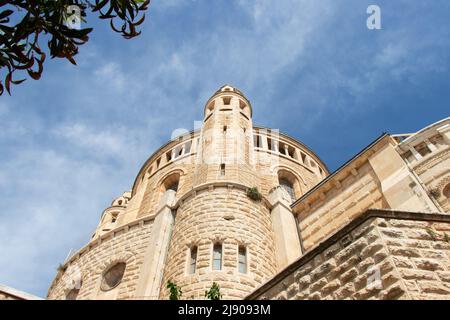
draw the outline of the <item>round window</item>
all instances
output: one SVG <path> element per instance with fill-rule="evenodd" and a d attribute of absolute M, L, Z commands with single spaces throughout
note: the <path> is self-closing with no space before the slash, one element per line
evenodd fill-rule
<path fill-rule="evenodd" d="M 122 262 L 120 262 L 109 268 L 103 275 L 103 277 L 101 285 L 101 290 L 106 291 L 110 290 L 116 287 L 121 281 L 125 272 L 126 264 Z"/>
<path fill-rule="evenodd" d="M 442 194 L 443 192 L 443 194 L 446 198 L 450 199 L 450 184 L 447 184 L 444 188 Z"/>

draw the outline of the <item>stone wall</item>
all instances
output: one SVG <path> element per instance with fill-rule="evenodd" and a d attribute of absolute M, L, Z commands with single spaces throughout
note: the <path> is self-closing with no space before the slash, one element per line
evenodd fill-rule
<path fill-rule="evenodd" d="M 49 290 L 47 297 L 49 299 L 65 299 L 67 293 L 81 280 L 81 286 L 77 299 L 129 299 L 134 297 L 141 265 L 142 265 L 145 250 L 148 244 L 152 227 L 153 219 L 148 218 L 137 221 L 108 233 L 103 236 L 96 241 L 83 248 L 64 265 L 64 269 L 59 271 Z M 126 262 L 126 269 L 122 280 L 118 286 L 107 292 L 100 291 L 100 284 L 103 273 L 111 266 L 118 262 Z"/>
<path fill-rule="evenodd" d="M 347 225 L 319 245 L 313 248 L 253 293 L 246 298 L 253 299 L 450 299 L 450 243 L 445 234 L 450 237 L 450 217 L 439 214 L 427 214 L 374 210 L 370 210 Z"/>
<path fill-rule="evenodd" d="M 417 175 L 420 182 L 427 190 L 429 195 L 434 201 L 438 208 L 445 212 L 450 212 L 450 142 L 450 118 L 445 118 L 419 131 L 400 140 L 397 150 L 408 165 Z"/>
<path fill-rule="evenodd" d="M 407 296 L 412 299 L 450 299 L 450 226 L 449 219 L 445 222 L 418 221 L 412 220 L 379 219 L 377 226 L 383 242 L 388 250 L 395 267 L 398 272 L 407 292 Z"/>
<path fill-rule="evenodd" d="M 308 210 L 304 210 L 298 216 L 299 223 L 304 249 L 308 250 L 319 242 L 328 237 L 334 232 L 369 208 L 380 209 L 386 207 L 380 187 L 369 163 L 366 163 L 356 171 L 340 181 L 340 185 L 328 191 L 324 196 L 313 203 Z"/>
<path fill-rule="evenodd" d="M 430 196 L 434 198 L 445 212 L 450 212 L 450 201 L 446 194 L 444 194 L 444 189 L 450 187 L 450 147 L 447 144 L 414 165 L 413 169 L 418 175 L 428 190 L 429 190 Z"/>
<path fill-rule="evenodd" d="M 195 159 L 195 154 L 174 161 L 150 175 L 146 179 L 145 190 L 138 214 L 139 217 L 154 214 L 160 199 L 163 193 L 162 186 L 165 177 L 169 174 L 177 172 L 180 173 L 179 189 L 178 192 L 180 195 L 186 193 L 192 186 L 192 182 L 195 171 L 195 167 L 194 163 Z"/>
<path fill-rule="evenodd" d="M 304 250 L 309 250 L 368 209 L 392 209 L 401 211 L 436 212 L 445 212 L 432 198 L 432 193 L 429 186 L 424 184 L 412 169 L 398 153 L 396 141 L 388 135 L 383 135 L 332 174 L 310 190 L 293 204 L 293 211 L 297 218 Z M 438 177 L 443 177 L 448 170 L 446 166 L 448 161 L 440 158 L 433 160 L 430 165 L 430 173 L 424 172 L 428 183 L 438 182 Z"/>
<path fill-rule="evenodd" d="M 203 299 L 205 290 L 210 288 L 214 280 L 218 282 L 225 299 L 234 298 L 242 298 L 251 292 L 259 285 L 275 274 L 276 268 L 273 231 L 270 218 L 270 212 L 265 203 L 252 201 L 245 195 L 245 188 L 210 185 L 206 188 L 196 192 L 179 206 L 175 219 L 175 224 L 167 257 L 160 298 L 164 299 L 168 298 L 168 291 L 165 287 L 168 280 L 175 282 L 183 290 L 183 298 L 190 299 Z M 223 268 L 219 271 L 212 270 L 212 247 L 215 242 L 223 242 Z M 248 262 L 248 270 L 246 274 L 238 272 L 238 245 L 243 245 L 247 247 Z M 195 274 L 188 274 L 187 269 L 189 254 L 189 247 L 198 246 L 197 267 Z"/>

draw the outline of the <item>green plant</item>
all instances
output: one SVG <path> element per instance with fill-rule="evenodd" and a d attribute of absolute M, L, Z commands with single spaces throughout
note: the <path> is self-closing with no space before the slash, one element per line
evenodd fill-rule
<path fill-rule="evenodd" d="M 64 265 L 60 263 L 57 268 L 57 271 L 60 272 L 64 272 L 66 270 L 66 266 L 64 266 Z"/>
<path fill-rule="evenodd" d="M 426 230 L 427 233 L 429 234 L 433 241 L 435 241 L 437 238 L 437 234 L 429 227 L 427 227 Z"/>
<path fill-rule="evenodd" d="M 449 237 L 447 233 L 444 233 L 444 241 L 448 243 L 450 242 L 450 241 Z"/>
<path fill-rule="evenodd" d="M 220 292 L 220 286 L 215 282 L 214 281 L 210 289 L 205 291 L 205 297 L 211 300 L 219 300 L 222 298 L 222 294 Z"/>
<path fill-rule="evenodd" d="M 261 194 L 256 187 L 252 187 L 247 189 L 247 196 L 251 199 L 255 201 L 260 201 L 262 199 L 262 195 Z"/>
<path fill-rule="evenodd" d="M 169 289 L 170 294 L 169 299 L 172 300 L 179 300 L 182 294 L 182 291 L 176 284 L 169 280 L 167 284 L 167 288 Z"/>

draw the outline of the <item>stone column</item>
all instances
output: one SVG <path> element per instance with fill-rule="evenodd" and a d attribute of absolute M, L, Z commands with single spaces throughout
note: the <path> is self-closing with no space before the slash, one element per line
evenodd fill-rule
<path fill-rule="evenodd" d="M 294 159 L 296 159 L 298 161 L 302 162 L 301 155 L 301 153 L 299 149 L 295 148 L 294 153 Z"/>
<path fill-rule="evenodd" d="M 158 299 L 159 295 L 165 262 L 174 223 L 174 218 L 171 207 L 174 205 L 176 192 L 172 190 L 167 190 L 163 196 L 159 204 L 156 217 L 153 224 L 148 246 L 144 256 L 144 261 L 142 265 L 138 284 L 136 292 L 136 297 L 142 299 Z"/>
<path fill-rule="evenodd" d="M 408 147 L 410 151 L 413 155 L 416 160 L 419 160 L 423 158 L 421 154 L 418 152 L 417 151 L 413 146 L 408 146 Z"/>
<path fill-rule="evenodd" d="M 445 125 L 437 129 L 437 131 L 441 134 L 444 139 L 444 141 L 448 144 L 450 144 L 450 125 L 448 124 Z"/>
<path fill-rule="evenodd" d="M 380 182 L 382 193 L 388 204 L 391 209 L 419 212 L 439 212 L 439 210 L 429 197 L 426 191 L 391 144 L 387 143 L 384 147 L 369 158 L 369 162 L 376 175 Z"/>
<path fill-rule="evenodd" d="M 280 187 L 278 187 L 269 194 L 268 199 L 272 206 L 271 215 L 272 224 L 274 229 L 277 267 L 279 271 L 300 257 L 301 253 L 301 249 L 299 237 L 295 219 L 290 208 L 291 199 L 285 190 Z"/>
<path fill-rule="evenodd" d="M 262 142 L 261 140 L 262 144 L 262 148 L 265 150 L 268 150 L 267 132 L 266 130 L 265 130 L 263 131 L 262 132 L 261 136 Z"/>
<path fill-rule="evenodd" d="M 431 152 L 433 152 L 437 150 L 437 148 L 434 144 L 429 141 L 429 139 L 425 139 L 424 141 Z"/>

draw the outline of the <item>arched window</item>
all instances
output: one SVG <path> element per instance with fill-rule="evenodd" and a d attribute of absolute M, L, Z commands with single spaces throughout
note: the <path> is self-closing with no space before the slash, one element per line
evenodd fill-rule
<path fill-rule="evenodd" d="M 115 223 L 117 220 L 119 213 L 120 212 L 114 212 L 112 213 L 111 214 L 111 223 Z"/>
<path fill-rule="evenodd" d="M 286 170 L 280 170 L 278 173 L 278 180 L 279 186 L 283 188 L 287 193 L 289 196 L 291 201 L 293 202 L 300 194 L 299 185 L 296 177 L 290 172 Z"/>
<path fill-rule="evenodd" d="M 168 190 L 172 190 L 176 192 L 177 192 L 179 184 L 180 174 L 178 173 L 173 173 L 166 178 L 163 183 L 163 188 L 164 192 Z"/>
<path fill-rule="evenodd" d="M 212 101 L 208 106 L 206 112 L 206 116 L 207 116 L 213 112 L 214 110 L 215 105 L 215 101 Z"/>
<path fill-rule="evenodd" d="M 213 247 L 213 266 L 212 264 L 213 270 L 221 270 L 222 268 L 222 244 L 220 243 L 215 243 Z"/>
<path fill-rule="evenodd" d="M 191 274 L 195 274 L 196 270 L 197 258 L 197 253 L 198 249 L 197 246 L 195 246 L 190 249 L 189 272 Z"/>
<path fill-rule="evenodd" d="M 122 262 L 119 262 L 111 267 L 105 272 L 104 272 L 101 284 L 101 290 L 106 291 L 110 290 L 116 287 L 121 281 L 123 277 L 126 267 L 126 263 Z"/>
<path fill-rule="evenodd" d="M 230 97 L 223 97 L 222 100 L 223 100 L 223 104 L 226 105 L 230 105 L 231 101 L 232 98 Z"/>
<path fill-rule="evenodd" d="M 65 298 L 67 300 L 76 300 L 80 290 L 79 288 L 74 288 L 70 290 L 67 294 Z"/>
<path fill-rule="evenodd" d="M 176 192 L 178 190 L 178 186 L 179 182 L 177 181 L 174 182 L 167 187 L 167 190 L 172 190 Z"/>
<path fill-rule="evenodd" d="M 239 100 L 239 104 L 240 110 L 244 116 L 248 119 L 250 116 L 250 110 L 249 106 L 244 102 L 245 101 Z"/>
<path fill-rule="evenodd" d="M 239 272 L 243 273 L 247 273 L 247 250 L 245 246 L 239 246 L 238 249 L 238 268 Z"/>
<path fill-rule="evenodd" d="M 295 199 L 295 196 L 293 184 L 287 179 L 285 178 L 280 178 L 279 180 L 279 184 L 289 195 L 292 201 L 296 200 Z"/>

